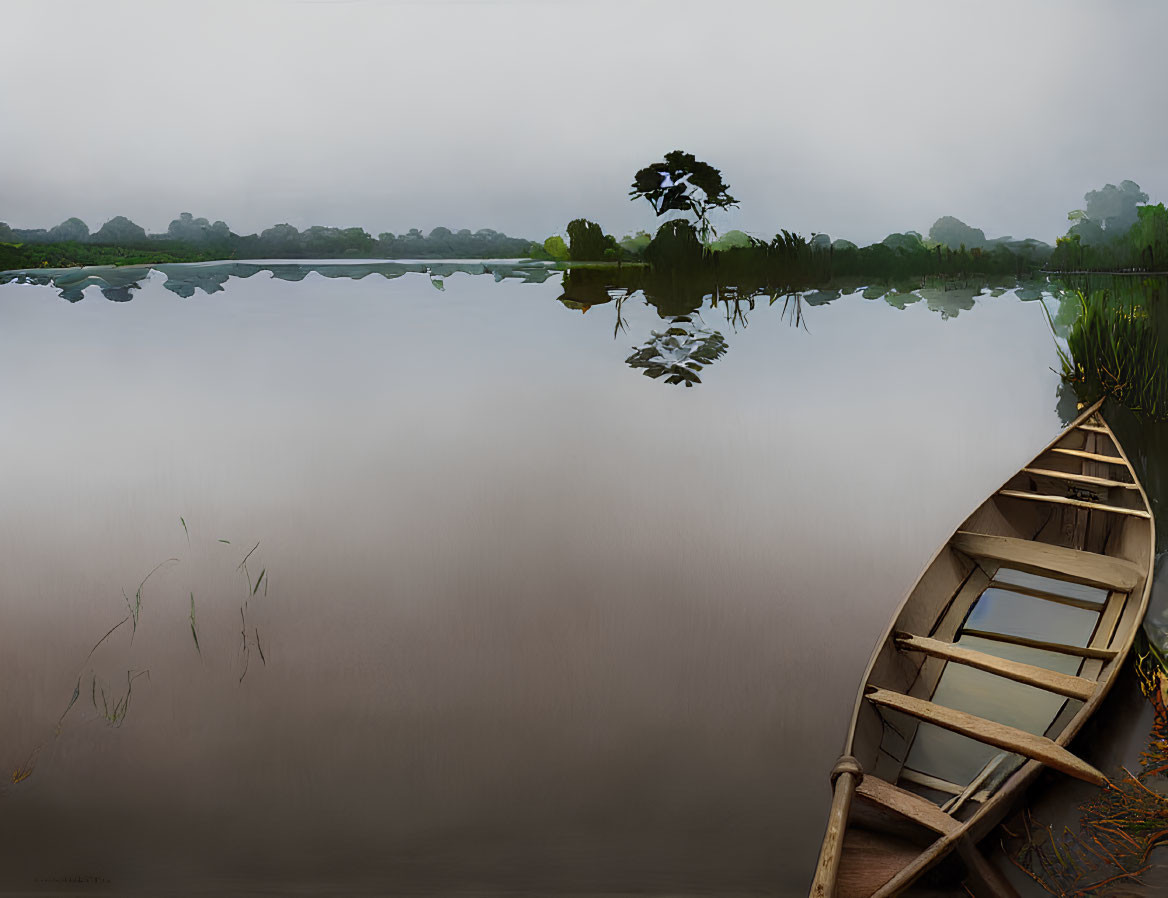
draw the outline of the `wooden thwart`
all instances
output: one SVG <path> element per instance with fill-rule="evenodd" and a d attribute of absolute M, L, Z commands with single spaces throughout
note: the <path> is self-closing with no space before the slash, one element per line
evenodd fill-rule
<path fill-rule="evenodd" d="M 1144 571 L 1137 565 L 1123 559 L 1018 538 L 958 531 L 949 542 L 952 547 L 968 555 L 990 559 L 1005 563 L 1017 569 L 1059 579 L 1128 592 L 1143 581 Z"/>
<path fill-rule="evenodd" d="M 942 793 L 957 796 L 963 793 L 966 787 L 951 782 L 904 766 L 899 773 L 899 781 L 905 781 Z M 969 800 L 980 803 L 988 799 L 989 793 L 988 789 L 983 789 L 970 796 Z"/>
<path fill-rule="evenodd" d="M 957 829 L 960 825 L 958 821 L 941 811 L 935 804 L 917 795 L 869 774 L 864 776 L 856 791 L 857 794 L 894 811 L 938 833 L 947 834 Z"/>
<path fill-rule="evenodd" d="M 1105 434 L 1106 435 L 1111 436 L 1111 431 L 1106 427 L 1093 424 L 1080 424 L 1077 428 L 1082 430 Z"/>
<path fill-rule="evenodd" d="M 1000 633 L 965 628 L 961 631 L 962 635 L 1065 654 L 1076 655 L 1081 657 L 1107 661 L 1111 660 L 1117 654 L 1114 650 L 1057 643 Z"/>
<path fill-rule="evenodd" d="M 1021 471 L 1035 476 L 1059 479 L 1106 488 L 1121 488 L 1135 490 L 1139 489 L 1138 484 L 1077 473 L 1065 472 L 1039 468 L 1026 467 Z"/>
<path fill-rule="evenodd" d="M 1072 597 L 1039 589 L 1026 585 L 1011 583 L 995 579 L 988 585 L 987 589 L 996 589 L 1029 596 L 1054 603 L 1096 612 L 1101 611 L 1104 607 L 1104 602 Z"/>
<path fill-rule="evenodd" d="M 1002 658 L 959 645 L 925 637 L 902 633 L 898 633 L 895 638 L 897 648 L 903 651 L 915 651 L 967 666 L 1064 696 L 1085 701 L 1091 696 L 1096 686 L 1094 681 L 1032 665 Z"/>
<path fill-rule="evenodd" d="M 1105 785 L 1108 781 L 1102 773 L 1050 739 L 990 720 L 909 696 L 870 686 L 866 691 L 866 698 L 874 704 L 892 709 L 983 743 L 1017 753 L 1040 762 L 1052 768 L 1096 785 Z"/>
<path fill-rule="evenodd" d="M 1144 510 L 1116 506 L 1082 500 L 1027 491 L 1003 489 L 998 494 L 1008 497 L 1033 500 L 1092 510 L 1129 515 L 1146 519 L 1151 517 L 1150 513 Z"/>
<path fill-rule="evenodd" d="M 1116 464 L 1127 466 L 1127 462 L 1121 457 L 1117 456 L 1105 455 L 1079 450 L 1054 447 L 1048 451 L 1096 462 Z"/>

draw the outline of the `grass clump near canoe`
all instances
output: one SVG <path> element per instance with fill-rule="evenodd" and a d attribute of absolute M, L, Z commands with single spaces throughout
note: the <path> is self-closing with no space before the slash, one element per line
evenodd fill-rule
<path fill-rule="evenodd" d="M 1093 289 L 1076 288 L 1071 292 L 1080 307 L 1067 339 L 1067 350 L 1059 349 L 1063 376 L 1083 401 L 1090 402 L 1107 395 L 1141 417 L 1157 420 L 1168 420 L 1168 297 L 1163 295 L 1164 284 L 1148 280 L 1135 284 Z"/>
<path fill-rule="evenodd" d="M 1048 894 L 1059 896 L 1110 896 L 1144 894 L 1141 878 L 1151 870 L 1150 855 L 1155 848 L 1168 843 L 1168 796 L 1165 792 L 1165 778 L 1168 773 L 1168 678 L 1155 648 L 1146 644 L 1135 666 L 1140 689 L 1154 708 L 1154 720 L 1146 748 L 1141 754 L 1139 772 L 1126 771 L 1080 806 L 1077 831 L 1065 826 L 1060 834 L 1052 826 L 1039 824 L 1026 810 L 1005 827 L 1007 856 L 1014 865 Z"/>

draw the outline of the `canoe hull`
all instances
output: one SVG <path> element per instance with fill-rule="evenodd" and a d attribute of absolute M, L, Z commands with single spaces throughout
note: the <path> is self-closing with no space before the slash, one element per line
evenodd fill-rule
<path fill-rule="evenodd" d="M 929 562 L 876 646 L 855 705 L 843 755 L 856 758 L 863 771 L 837 838 L 825 840 L 811 895 L 815 898 L 883 898 L 927 887 L 921 877 L 943 864 L 965 875 L 975 894 L 1010 894 L 1009 887 L 978 853 L 976 846 L 1004 817 L 1045 765 L 1099 785 L 1105 777 L 1066 748 L 1106 695 L 1135 638 L 1150 595 L 1155 536 L 1149 501 L 1116 437 L 1103 420 L 1096 403 L 974 511 Z M 1026 632 L 981 629 L 980 621 L 998 605 L 1015 617 L 1028 613 Z M 976 677 L 991 677 L 994 689 L 1017 699 L 992 701 L 975 694 Z M 1012 721 L 1016 706 L 1037 707 L 1045 714 Z M 957 707 L 959 699 L 995 712 L 979 716 Z M 950 779 L 925 769 L 923 761 L 959 772 Z M 1084 632 L 1069 640 L 1072 623 Z"/>

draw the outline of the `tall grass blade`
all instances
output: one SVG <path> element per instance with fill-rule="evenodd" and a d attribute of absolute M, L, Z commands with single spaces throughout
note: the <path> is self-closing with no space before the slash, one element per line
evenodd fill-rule
<path fill-rule="evenodd" d="M 248 552 L 240 563 L 237 567 L 237 570 L 241 570 L 245 568 L 246 563 L 250 557 L 258 547 L 260 543 L 258 541 Z"/>
<path fill-rule="evenodd" d="M 190 624 L 193 641 L 200 658 L 201 658 L 201 650 L 198 639 L 195 608 L 195 598 L 194 600 L 193 590 L 190 594 Z"/>
<path fill-rule="evenodd" d="M 121 626 L 131 618 L 127 616 L 110 628 L 102 638 L 97 641 L 83 660 L 82 665 L 89 659 L 100 645 Z"/>
<path fill-rule="evenodd" d="M 73 692 L 67 706 L 59 717 L 56 727 L 56 735 L 60 735 L 63 720 L 68 713 L 79 698 L 81 677 L 79 676 Z"/>

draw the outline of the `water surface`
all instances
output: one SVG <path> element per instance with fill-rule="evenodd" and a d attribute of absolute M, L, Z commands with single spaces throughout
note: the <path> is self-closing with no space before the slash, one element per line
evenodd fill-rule
<path fill-rule="evenodd" d="M 766 302 L 729 321 L 722 309 L 668 309 L 668 321 L 637 292 L 616 303 L 561 302 L 561 279 L 447 273 L 438 291 L 427 276 L 280 279 L 263 270 L 184 297 L 156 273 L 110 303 L 91 285 L 71 304 L 46 285 L 0 285 L 4 499 L 0 514 L 3 716 L 0 762 L 23 777 L 0 794 L 0 889 L 49 894 L 63 877 L 94 877 L 87 890 L 159 894 L 451 892 L 805 894 L 827 814 L 828 781 L 872 645 L 931 553 L 982 499 L 1059 430 L 1055 345 L 1038 303 L 972 290 L 955 305 L 846 291 L 806 302 L 798 329 Z M 687 390 L 625 362 L 671 327 L 721 334 L 726 348 Z M 109 715 L 133 674 L 126 711 Z M 86 658 L 96 641 L 127 615 L 132 617 Z"/>

